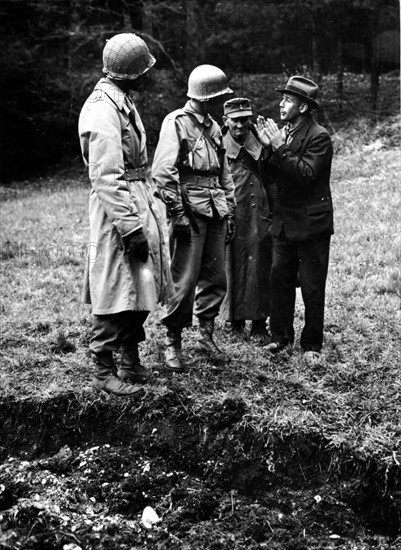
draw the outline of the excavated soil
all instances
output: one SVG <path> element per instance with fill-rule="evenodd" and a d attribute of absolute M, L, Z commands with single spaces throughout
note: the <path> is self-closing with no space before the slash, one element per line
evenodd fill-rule
<path fill-rule="evenodd" d="M 353 457 L 335 450 L 316 434 L 304 433 L 260 435 L 241 421 L 246 409 L 241 399 L 227 399 L 211 408 L 202 417 L 192 414 L 190 400 L 183 391 L 171 390 L 162 395 L 147 395 L 143 401 L 122 401 L 112 397 L 68 394 L 41 401 L 8 399 L 0 403 L 1 446 L 0 487 L 0 549 L 167 549 L 278 549 L 295 550 L 343 548 L 351 550 L 401 548 L 400 527 L 400 480 L 390 467 L 383 477 L 374 462 L 361 464 Z M 148 529 L 142 521 L 142 511 L 151 506 L 161 520 Z"/>

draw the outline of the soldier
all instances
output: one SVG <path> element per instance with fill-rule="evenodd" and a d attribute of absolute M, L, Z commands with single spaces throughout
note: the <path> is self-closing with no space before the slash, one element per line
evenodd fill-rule
<path fill-rule="evenodd" d="M 216 345 L 213 339 L 214 323 L 226 291 L 225 258 L 225 244 L 231 242 L 235 234 L 234 215 L 235 205 L 234 186 L 222 145 L 222 136 L 218 123 L 210 116 L 209 111 L 222 104 L 227 95 L 232 92 L 228 85 L 226 76 L 223 71 L 213 65 L 201 65 L 194 69 L 189 77 L 187 94 L 190 99 L 183 108 L 170 113 L 163 122 L 152 168 L 153 177 L 171 219 L 172 257 L 171 269 L 174 286 L 174 292 L 162 322 L 167 328 L 167 346 L 164 365 L 171 371 L 180 372 L 184 370 L 181 353 L 181 330 L 192 325 L 193 307 L 199 319 L 200 336 L 197 345 L 197 351 L 205 354 L 213 360 L 226 361 L 226 357 Z"/>
<path fill-rule="evenodd" d="M 252 111 L 250 100 L 246 98 L 233 98 L 224 103 L 224 113 L 223 142 L 235 185 L 235 194 L 237 205 L 235 215 L 236 237 L 228 248 L 226 267 L 228 290 L 221 309 L 221 314 L 232 332 L 244 332 L 246 320 L 252 320 L 251 333 L 262 345 L 268 342 L 268 334 L 266 330 L 266 321 L 269 314 L 269 293 L 271 262 L 271 240 L 269 229 L 271 222 L 272 196 L 268 197 L 266 189 L 273 191 L 273 186 L 265 186 L 267 176 L 265 166 L 266 162 L 264 150 L 258 139 L 257 131 L 251 121 Z"/>
<path fill-rule="evenodd" d="M 89 202 L 90 242 L 85 278 L 85 302 L 92 305 L 93 323 L 90 348 L 94 355 L 95 369 L 93 384 L 95 389 L 121 396 L 133 396 L 144 392 L 140 384 L 147 381 L 149 374 L 139 361 L 138 343 L 145 339 L 143 324 L 148 314 L 166 294 L 168 279 L 168 253 L 163 235 L 168 226 L 163 218 L 164 207 L 160 200 L 155 198 L 153 184 L 146 178 L 147 156 L 145 131 L 140 117 L 130 97 L 130 90 L 143 86 L 145 75 L 155 62 L 144 41 L 134 34 L 124 33 L 113 36 L 105 45 L 103 55 L 105 77 L 98 82 L 81 110 L 79 121 L 80 142 L 84 163 L 88 168 L 92 186 Z M 113 352 L 121 351 L 121 363 L 118 370 L 114 362 Z"/>

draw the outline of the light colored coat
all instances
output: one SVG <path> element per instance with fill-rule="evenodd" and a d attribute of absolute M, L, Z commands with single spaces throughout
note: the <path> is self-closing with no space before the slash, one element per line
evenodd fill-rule
<path fill-rule="evenodd" d="M 101 79 L 83 106 L 79 120 L 79 133 L 83 159 L 88 168 L 92 186 L 89 202 L 90 239 L 84 285 L 84 302 L 92 304 L 92 313 L 98 315 L 112 314 L 128 310 L 139 311 L 151 311 L 160 300 L 163 304 L 167 301 L 170 282 L 166 236 L 167 232 L 164 204 L 154 195 L 155 187 L 142 173 L 141 179 L 133 179 L 127 171 L 147 165 L 146 136 L 140 117 L 129 97 L 108 79 Z M 150 252 L 146 263 L 134 259 L 125 253 L 123 238 L 141 227 L 149 242 Z"/>
<path fill-rule="evenodd" d="M 234 186 L 227 160 L 224 155 L 222 169 L 220 163 L 218 152 L 222 142 L 222 136 L 219 124 L 208 115 L 204 116 L 196 112 L 188 101 L 183 109 L 179 109 L 169 114 L 164 120 L 161 128 L 159 140 L 154 156 L 152 168 L 152 175 L 161 196 L 168 206 L 175 209 L 182 207 L 182 200 L 179 183 L 186 182 L 191 209 L 197 214 L 212 218 L 216 210 L 221 218 L 233 217 L 235 208 Z M 190 149 L 189 158 L 181 159 L 182 139 L 187 140 Z M 215 174 L 215 184 L 201 185 L 200 173 L 210 180 L 210 175 Z M 214 148 L 205 137 L 206 132 L 211 140 L 215 144 Z M 184 168 L 189 163 L 188 173 Z"/>

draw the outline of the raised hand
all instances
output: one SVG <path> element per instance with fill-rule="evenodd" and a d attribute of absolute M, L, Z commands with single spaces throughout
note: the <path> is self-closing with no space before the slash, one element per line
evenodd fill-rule
<path fill-rule="evenodd" d="M 263 147 L 268 147 L 271 143 L 269 138 L 265 130 L 265 120 L 263 116 L 262 115 L 258 115 L 256 122 L 256 128 L 258 136 L 260 142 Z"/>
<path fill-rule="evenodd" d="M 281 131 L 276 124 L 273 119 L 268 118 L 265 122 L 265 126 L 264 130 L 274 150 L 278 148 L 285 143 L 285 139 Z"/>

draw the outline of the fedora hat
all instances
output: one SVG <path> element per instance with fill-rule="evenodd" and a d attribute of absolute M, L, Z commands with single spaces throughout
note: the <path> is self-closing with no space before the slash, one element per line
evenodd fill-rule
<path fill-rule="evenodd" d="M 294 94 L 300 97 L 310 104 L 315 108 L 319 108 L 319 104 L 317 103 L 316 98 L 319 88 L 317 84 L 311 80 L 301 76 L 293 76 L 289 78 L 285 88 L 276 88 L 276 91 L 282 93 L 289 93 Z"/>

